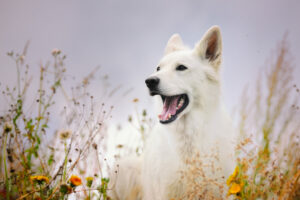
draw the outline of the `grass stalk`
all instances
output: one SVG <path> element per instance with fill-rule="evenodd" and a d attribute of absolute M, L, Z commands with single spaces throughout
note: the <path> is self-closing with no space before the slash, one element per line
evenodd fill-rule
<path fill-rule="evenodd" d="M 7 168 L 7 161 L 6 163 L 7 157 L 6 153 L 7 149 L 6 151 L 7 147 L 6 148 L 7 144 L 7 141 L 8 133 L 5 133 L 4 131 L 5 136 L 3 148 L 3 163 L 4 165 L 5 179 L 6 195 L 7 193 L 6 198 L 8 200 L 10 199 L 10 184 Z"/>

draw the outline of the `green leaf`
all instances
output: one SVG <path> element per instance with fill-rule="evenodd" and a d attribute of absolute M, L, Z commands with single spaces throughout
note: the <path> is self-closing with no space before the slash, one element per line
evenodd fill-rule
<path fill-rule="evenodd" d="M 48 165 L 51 166 L 54 161 L 54 156 L 55 155 L 51 154 L 48 160 Z"/>

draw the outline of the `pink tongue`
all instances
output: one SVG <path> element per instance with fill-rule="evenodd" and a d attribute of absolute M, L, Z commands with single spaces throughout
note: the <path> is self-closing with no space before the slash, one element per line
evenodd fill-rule
<path fill-rule="evenodd" d="M 176 113 L 176 109 L 178 102 L 180 96 L 175 96 L 177 97 L 166 97 L 165 102 L 164 100 L 163 110 L 161 114 L 162 115 L 159 115 L 160 120 L 164 121 L 168 120 L 168 116 L 169 114 L 174 115 Z"/>

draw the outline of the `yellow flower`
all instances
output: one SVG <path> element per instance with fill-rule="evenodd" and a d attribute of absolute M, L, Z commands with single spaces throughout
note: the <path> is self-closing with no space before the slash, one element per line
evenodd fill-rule
<path fill-rule="evenodd" d="M 228 193 L 231 194 L 236 194 L 240 192 L 241 190 L 241 185 L 236 183 L 233 183 L 229 189 Z"/>
<path fill-rule="evenodd" d="M 45 183 L 43 182 L 49 183 L 49 181 L 48 177 L 40 175 L 35 175 L 37 176 L 31 176 L 30 179 L 32 182 L 36 182 L 39 184 Z"/>
<path fill-rule="evenodd" d="M 230 175 L 226 182 L 228 186 L 235 180 L 239 173 L 239 168 L 237 165 L 232 175 Z"/>
<path fill-rule="evenodd" d="M 237 177 L 237 176 L 239 173 L 239 167 L 237 165 L 232 175 L 233 177 Z"/>
<path fill-rule="evenodd" d="M 226 182 L 227 185 L 229 186 L 234 180 L 234 179 L 233 175 L 230 175 Z"/>
<path fill-rule="evenodd" d="M 81 178 L 75 175 L 72 175 L 69 180 L 70 181 L 72 186 L 78 186 L 82 184 Z"/>
<path fill-rule="evenodd" d="M 93 179 L 95 178 L 91 177 L 86 177 L 87 185 L 87 187 L 91 187 L 93 182 Z"/>

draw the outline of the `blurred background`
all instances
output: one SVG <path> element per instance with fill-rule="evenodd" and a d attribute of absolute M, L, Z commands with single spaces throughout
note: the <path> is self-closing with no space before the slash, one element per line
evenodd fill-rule
<path fill-rule="evenodd" d="M 293 58 L 293 63 L 300 63 L 300 39 L 299 12 L 300 4 L 299 0 L 281 1 L 268 0 L 264 1 L 255 0 L 249 1 L 232 0 L 228 1 L 207 1 L 191 0 L 178 2 L 166 0 L 140 1 L 136 0 L 118 1 L 93 0 L 87 1 L 74 0 L 64 1 L 57 0 L 47 1 L 30 0 L 24 1 L 0 0 L 0 81 L 2 86 L 14 84 L 16 80 L 16 71 L 13 61 L 5 54 L 12 50 L 21 52 L 27 41 L 31 41 L 25 61 L 31 66 L 30 71 L 34 73 L 39 71 L 39 65 L 50 59 L 52 49 L 57 48 L 67 55 L 66 64 L 68 76 L 83 78 L 100 65 L 100 70 L 95 76 L 96 80 L 91 86 L 91 94 L 97 96 L 103 94 L 100 90 L 108 86 L 96 81 L 107 76 L 110 88 L 118 90 L 114 98 L 105 99 L 106 103 L 114 106 L 112 122 L 120 123 L 128 118 L 134 107 L 132 99 L 139 98 L 139 108 L 150 108 L 152 102 L 144 83 L 145 78 L 152 73 L 162 55 L 167 41 L 173 33 L 180 33 L 185 43 L 191 47 L 200 39 L 207 29 L 213 25 L 221 26 L 224 46 L 223 63 L 223 90 L 225 103 L 229 111 L 233 110 L 239 100 L 245 84 L 251 85 L 258 78 L 257 74 L 265 72 L 262 67 L 279 41 L 287 34 L 287 39 Z M 299 84 L 299 66 L 294 73 Z"/>
<path fill-rule="evenodd" d="M 14 0 L 0 0 L 0 129 L 4 131 L 0 136 L 0 198 L 6 195 L 13 197 L 27 195 L 31 199 L 50 195 L 51 199 L 68 197 L 70 186 L 62 183 L 70 182 L 73 174 L 78 175 L 82 178 L 96 178 L 92 186 L 98 188 L 96 193 L 105 200 L 110 168 L 121 157 L 131 154 L 141 155 L 145 139 L 157 119 L 153 109 L 153 98 L 149 96 L 144 80 L 156 69 L 159 60 L 163 54 L 166 43 L 172 34 L 179 33 L 187 46 L 193 47 L 211 26 L 217 25 L 221 28 L 223 40 L 222 88 L 225 105 L 231 114 L 239 112 L 234 119 L 239 126 L 240 136 L 245 137 L 236 151 L 241 152 L 242 163 L 238 160 L 238 168 L 245 176 L 238 175 L 239 179 L 230 182 L 230 188 L 237 184 L 243 189 L 242 193 L 236 192 L 232 194 L 245 199 L 266 199 L 266 193 L 272 200 L 276 196 L 295 195 L 295 199 L 299 199 L 300 164 L 299 105 L 300 85 L 300 26 L 300 0 L 256 0 L 247 1 L 235 0 L 187 0 L 183 1 L 157 0 L 147 1 L 135 0 L 53 0 L 49 1 L 33 0 L 20 1 Z M 37 194 L 38 190 L 27 193 L 37 186 L 32 180 L 38 180 L 39 174 L 44 175 L 44 184 L 50 180 L 51 191 L 46 187 Z M 91 198 L 85 191 L 72 196 L 78 195 Z M 286 190 L 294 183 L 295 192 Z M 92 183 L 88 186 L 87 180 L 82 180 L 89 189 Z M 28 45 L 26 56 L 22 50 Z M 247 85 L 251 89 L 243 94 Z M 27 65 L 30 67 L 26 76 Z"/>

